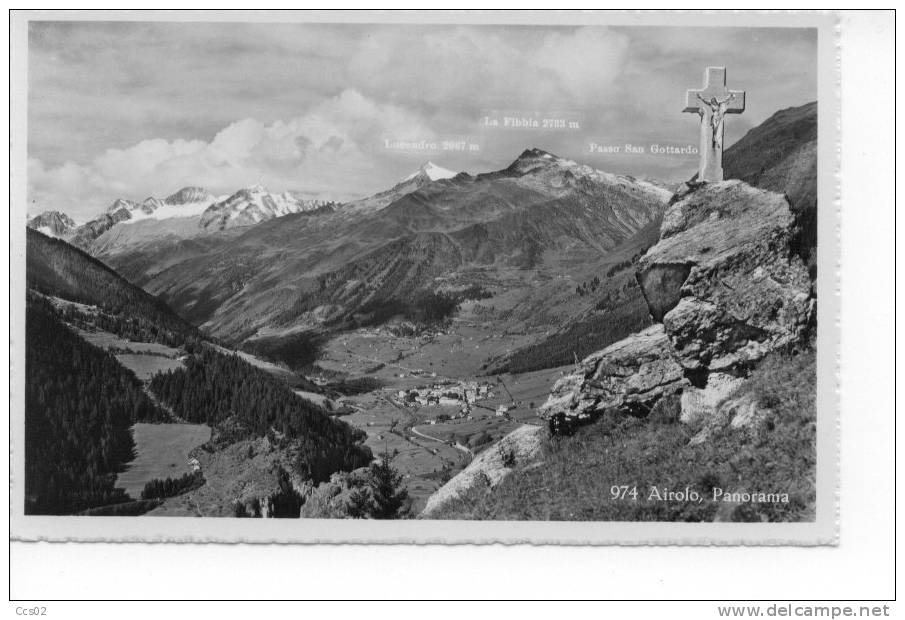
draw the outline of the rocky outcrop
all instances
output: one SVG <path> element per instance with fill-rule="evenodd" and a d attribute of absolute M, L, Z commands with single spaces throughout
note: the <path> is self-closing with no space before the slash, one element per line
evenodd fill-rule
<path fill-rule="evenodd" d="M 556 382 L 547 401 L 539 410 L 539 416 L 549 419 L 561 414 L 571 422 L 590 421 L 606 411 L 617 410 L 638 415 L 646 415 L 657 401 L 666 394 L 675 393 L 688 383 L 681 368 L 674 358 L 669 340 L 662 324 L 656 324 L 588 357 L 579 364 L 575 371 Z"/>
<path fill-rule="evenodd" d="M 480 485 L 489 488 L 496 486 L 506 477 L 513 468 L 529 466 L 538 459 L 543 438 L 546 432 L 541 426 L 524 425 L 502 438 L 498 444 L 487 449 L 476 457 L 467 467 L 434 493 L 429 499 L 420 517 L 431 518 L 447 503 L 463 496 L 470 490 Z"/>
<path fill-rule="evenodd" d="M 663 300 L 661 272 L 677 265 L 688 266 L 687 278 L 674 294 L 675 307 L 657 305 L 664 325 L 681 366 L 687 370 L 728 371 L 757 360 L 770 351 L 800 339 L 808 324 L 813 308 L 810 280 L 801 259 L 790 252 L 790 243 L 794 233 L 793 216 L 783 195 L 753 188 L 740 180 L 704 185 L 670 207 L 664 216 L 660 241 L 640 259 L 638 279 L 646 298 Z"/>
<path fill-rule="evenodd" d="M 37 216 L 28 220 L 27 226 L 48 236 L 66 239 L 72 235 L 76 227 L 76 223 L 64 213 L 57 211 L 46 211 Z"/>
<path fill-rule="evenodd" d="M 754 188 L 740 181 L 729 181 L 688 188 L 676 198 L 664 215 L 659 241 L 639 260 L 637 277 L 654 320 L 660 322 L 584 359 L 571 374 L 559 380 L 538 413 L 553 425 L 590 421 L 607 412 L 645 416 L 666 396 L 679 396 L 682 422 L 704 426 L 707 419 L 731 419 L 735 427 L 755 422 L 759 414 L 746 402 L 730 402 L 749 369 L 768 352 L 801 340 L 806 334 L 815 308 L 810 279 L 801 258 L 790 249 L 797 228 L 785 196 Z"/>
<path fill-rule="evenodd" d="M 88 248 L 92 241 L 96 239 L 105 232 L 120 222 L 131 219 L 130 211 L 124 207 L 101 214 L 95 219 L 80 226 L 75 231 L 70 242 L 77 247 L 84 249 Z"/>
<path fill-rule="evenodd" d="M 711 373 L 704 388 L 698 388 L 690 386 L 683 390 L 680 401 L 681 405 L 680 421 L 686 424 L 698 424 L 712 418 L 722 403 L 738 389 L 744 380 L 721 373 Z"/>
<path fill-rule="evenodd" d="M 743 394 L 737 397 L 734 392 L 743 384 L 745 380 L 736 379 L 737 384 L 733 386 L 732 397 L 728 397 L 724 394 L 720 394 L 718 398 L 704 396 L 706 409 L 689 409 L 686 403 L 682 404 L 683 414 L 695 420 L 696 433 L 690 440 L 690 444 L 700 444 L 710 439 L 711 435 L 719 429 L 727 426 L 735 430 L 756 430 L 770 414 L 770 410 L 761 406 L 755 397 L 750 394 Z"/>

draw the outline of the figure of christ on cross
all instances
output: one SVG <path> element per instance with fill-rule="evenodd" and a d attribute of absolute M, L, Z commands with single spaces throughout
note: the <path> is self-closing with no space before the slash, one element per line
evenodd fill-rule
<path fill-rule="evenodd" d="M 722 67 L 708 67 L 705 72 L 705 82 L 703 90 L 687 90 L 685 112 L 693 112 L 698 114 L 701 120 L 700 133 L 700 163 L 697 181 L 702 182 L 717 182 L 723 180 L 722 157 L 725 115 L 742 113 L 745 108 L 745 91 L 732 91 L 726 88 L 726 69 Z"/>
<path fill-rule="evenodd" d="M 723 121 L 728 107 L 728 103 L 737 96 L 731 92 L 725 99 L 719 100 L 715 97 L 711 97 L 709 101 L 705 100 L 698 92 L 697 98 L 711 109 L 710 117 L 711 137 L 712 148 L 717 149 L 717 137 L 723 135 Z M 702 108 L 698 110 L 703 120 L 704 112 Z"/>

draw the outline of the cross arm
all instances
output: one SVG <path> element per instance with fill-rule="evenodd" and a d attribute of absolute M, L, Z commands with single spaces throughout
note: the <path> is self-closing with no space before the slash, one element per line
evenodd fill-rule
<path fill-rule="evenodd" d="M 702 90 L 688 90 L 686 94 L 686 106 L 682 112 L 698 112 L 702 109 L 710 108 L 708 102 L 710 97 L 716 97 L 719 102 L 729 96 L 726 107 L 726 112 L 735 114 L 744 112 L 745 108 L 745 91 L 725 90 L 721 93 L 714 92 L 707 89 Z"/>
<path fill-rule="evenodd" d="M 699 97 L 702 96 L 703 90 L 688 90 L 686 94 L 686 106 L 683 110 L 683 112 L 698 112 L 704 103 Z"/>
<path fill-rule="evenodd" d="M 734 113 L 736 114 L 744 112 L 745 108 L 745 91 L 729 91 L 729 93 L 732 97 L 729 101 L 726 110 L 727 113 Z"/>

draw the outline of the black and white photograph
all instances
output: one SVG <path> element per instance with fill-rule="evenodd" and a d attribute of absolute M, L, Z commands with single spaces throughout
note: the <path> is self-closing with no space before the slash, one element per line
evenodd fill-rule
<path fill-rule="evenodd" d="M 11 362 L 24 379 L 11 418 L 22 434 L 11 451 L 23 474 L 11 509 L 30 538 L 55 537 L 53 516 L 115 538 L 119 522 L 132 533 L 206 522 L 287 541 L 345 528 L 393 520 L 397 540 L 425 536 L 447 523 L 595 523 L 587 540 L 606 540 L 624 524 L 700 524 L 700 533 L 666 534 L 670 541 L 705 542 L 712 526 L 723 541 L 833 544 L 836 494 L 835 306 L 835 67 L 820 51 L 832 44 L 832 19 L 802 15 L 780 25 L 493 23 L 395 19 L 333 21 L 93 18 L 89 12 L 70 19 L 36 16 L 22 24 L 27 50 L 24 200 L 11 227 L 24 243 L 22 357 Z M 506 539 L 500 528 L 475 540 Z"/>

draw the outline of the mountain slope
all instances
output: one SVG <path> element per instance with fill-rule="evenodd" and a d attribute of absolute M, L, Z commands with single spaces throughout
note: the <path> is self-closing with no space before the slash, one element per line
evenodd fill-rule
<path fill-rule="evenodd" d="M 365 434 L 332 417 L 319 405 L 294 393 L 284 372 L 272 374 L 256 367 L 245 358 L 203 340 L 195 329 L 160 300 L 126 281 L 110 268 L 71 245 L 27 229 L 27 373 L 26 418 L 28 512 L 44 514 L 66 514 L 90 508 L 144 512 L 157 503 L 128 502 L 130 498 L 114 486 L 117 471 L 134 458 L 130 428 L 136 421 L 171 422 L 197 421 L 211 425 L 214 435 L 204 454 L 213 454 L 266 437 L 270 456 L 285 460 L 290 473 L 273 470 L 249 472 L 245 461 L 232 462 L 227 473 L 231 480 L 247 480 L 254 474 L 255 488 L 272 489 L 255 501 L 280 501 L 271 496 L 280 476 L 321 481 L 337 470 L 350 470 L 371 462 L 371 451 L 361 444 Z M 236 498 L 231 487 L 208 496 L 218 514 L 231 511 Z M 167 350 L 173 364 L 159 365 L 152 363 L 161 349 Z M 144 458 L 168 458 L 145 446 Z M 147 343 L 161 343 L 168 347 L 151 347 Z"/>
<path fill-rule="evenodd" d="M 553 265 L 568 256 L 603 257 L 661 215 L 669 193 L 648 183 L 604 173 L 538 150 L 526 151 L 505 170 L 473 177 L 465 174 L 430 182 L 395 199 L 382 208 L 357 213 L 353 218 L 346 209 L 315 218 L 302 213 L 263 222 L 224 242 L 220 247 L 161 270 L 155 266 L 165 255 L 137 257 L 125 254 L 105 257 L 114 267 L 121 268 L 140 285 L 164 298 L 188 318 L 220 337 L 242 340 L 268 329 L 316 329 L 348 320 L 365 308 L 407 299 L 416 293 L 436 291 L 454 282 L 467 288 L 476 278 L 508 288 L 499 278 L 508 270 L 531 269 L 551 274 L 560 268 Z"/>
<path fill-rule="evenodd" d="M 407 194 L 417 190 L 432 182 L 456 177 L 456 173 L 437 166 L 431 162 L 427 162 L 416 171 L 405 178 L 391 188 L 368 197 L 353 201 L 342 205 L 340 211 L 345 214 L 353 214 L 372 213 L 383 208 Z"/>
<path fill-rule="evenodd" d="M 802 106 L 780 110 L 759 126 L 752 129 L 737 142 L 725 151 L 723 164 L 726 179 L 741 179 L 752 186 L 786 194 L 801 229 L 797 250 L 802 257 L 813 265 L 817 240 L 817 132 L 818 110 L 817 101 Z"/>
<path fill-rule="evenodd" d="M 39 293 L 97 307 L 112 314 L 123 316 L 152 333 L 158 334 L 161 339 L 180 342 L 197 334 L 195 328 L 175 313 L 162 301 L 133 285 L 95 258 L 61 240 L 53 239 L 28 228 L 26 243 L 26 275 L 28 287 Z"/>

